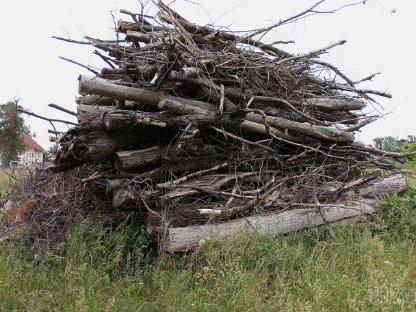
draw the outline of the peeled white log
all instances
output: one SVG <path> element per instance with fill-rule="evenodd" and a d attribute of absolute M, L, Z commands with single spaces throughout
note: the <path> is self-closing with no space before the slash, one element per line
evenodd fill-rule
<path fill-rule="evenodd" d="M 320 208 L 304 208 L 291 210 L 267 215 L 255 216 L 232 220 L 226 223 L 199 225 L 168 229 L 167 240 L 164 245 L 164 249 L 169 252 L 181 252 L 194 250 L 210 237 L 215 236 L 224 239 L 229 236 L 245 230 L 262 233 L 275 235 L 323 225 L 343 220 L 344 222 L 348 219 L 364 215 L 369 215 L 374 214 L 376 210 L 374 202 L 368 201 L 359 201 L 350 206 L 342 204 L 336 204 L 324 206 Z"/>

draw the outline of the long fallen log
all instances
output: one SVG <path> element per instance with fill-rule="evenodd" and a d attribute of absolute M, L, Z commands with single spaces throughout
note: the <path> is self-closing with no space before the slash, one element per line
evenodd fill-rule
<path fill-rule="evenodd" d="M 314 208 L 301 208 L 267 215 L 257 216 L 252 216 L 233 220 L 225 223 L 213 224 L 209 224 L 168 229 L 167 238 L 162 247 L 169 252 L 180 252 L 193 251 L 209 238 L 214 236 L 223 239 L 229 236 L 245 230 L 251 232 L 255 232 L 276 235 L 304 229 L 333 223 L 364 215 L 370 215 L 376 213 L 376 207 L 374 201 L 358 201 L 352 205 L 336 204 L 328 205 L 324 205 Z"/>
<path fill-rule="evenodd" d="M 211 236 L 216 235 L 222 238 L 245 229 L 271 234 L 280 234 L 323 225 L 341 221 L 347 223 L 355 217 L 372 214 L 376 213 L 376 202 L 372 198 L 382 195 L 393 193 L 398 193 L 404 190 L 406 185 L 406 181 L 403 175 L 397 174 L 382 179 L 370 182 L 366 187 L 361 189 L 358 193 L 361 197 L 352 203 L 344 204 L 336 203 L 332 204 L 316 205 L 300 204 L 301 208 L 264 215 L 246 217 L 241 219 L 236 219 L 225 223 L 197 225 L 182 227 L 174 227 L 168 228 L 168 232 L 167 240 L 164 244 L 165 249 L 172 252 L 193 250 L 199 246 L 201 242 Z"/>

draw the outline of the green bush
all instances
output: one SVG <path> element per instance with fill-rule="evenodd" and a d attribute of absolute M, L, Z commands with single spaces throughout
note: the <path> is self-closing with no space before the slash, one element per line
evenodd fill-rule
<path fill-rule="evenodd" d="M 397 237 L 401 239 L 416 239 L 416 186 L 412 185 L 407 188 L 406 193 L 402 196 L 395 194 L 390 195 L 380 202 L 379 218 L 378 219 L 376 225 L 386 237 Z"/>

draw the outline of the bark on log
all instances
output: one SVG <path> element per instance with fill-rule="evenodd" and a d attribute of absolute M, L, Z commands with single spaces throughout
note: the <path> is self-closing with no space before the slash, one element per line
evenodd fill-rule
<path fill-rule="evenodd" d="M 106 196 L 108 199 L 112 198 L 115 191 L 123 185 L 126 181 L 126 179 L 116 179 L 112 180 L 108 180 L 106 184 Z"/>
<path fill-rule="evenodd" d="M 215 106 L 208 103 L 190 99 L 180 98 L 168 95 L 164 95 L 160 93 L 140 88 L 136 88 L 119 85 L 110 82 L 96 77 L 93 78 L 81 75 L 79 79 L 79 92 L 81 93 L 92 94 L 116 98 L 120 100 L 127 100 L 136 101 L 145 104 L 156 106 L 164 99 L 168 99 L 173 101 L 177 101 L 183 104 L 188 110 L 197 109 L 201 109 L 215 113 L 217 110 Z"/>
<path fill-rule="evenodd" d="M 272 134 L 279 138 L 293 142 L 300 143 L 313 143 L 314 139 L 303 136 L 298 135 L 287 131 L 282 131 L 273 127 L 269 127 L 263 124 L 250 121 L 246 120 L 240 124 L 240 128 L 243 132 L 248 133 L 255 133 L 264 135 L 268 135 Z"/>
<path fill-rule="evenodd" d="M 145 211 L 146 208 L 143 202 L 144 199 L 147 205 L 153 205 L 153 193 L 146 191 L 141 192 L 139 196 L 132 191 L 132 190 L 127 187 L 121 187 L 114 191 L 113 199 L 112 200 L 112 204 L 114 208 L 120 208 L 137 211 Z"/>
<path fill-rule="evenodd" d="M 366 105 L 361 101 L 353 99 L 348 98 L 336 97 L 318 97 L 314 98 L 306 98 L 304 101 L 304 105 L 310 105 L 315 107 L 323 111 L 329 112 L 340 111 L 345 111 L 362 110 Z"/>
<path fill-rule="evenodd" d="M 103 129 L 103 125 L 101 119 L 105 113 L 109 113 L 115 111 L 115 108 L 107 106 L 87 105 L 82 104 L 78 106 L 77 111 L 78 122 L 79 122 L 78 128 L 83 129 L 90 130 L 88 131 Z"/>
<path fill-rule="evenodd" d="M 88 95 L 90 96 L 85 96 L 77 97 L 75 102 L 79 105 L 86 105 L 105 106 L 112 106 L 116 103 L 115 102 L 114 98 L 108 97 L 104 97 L 96 95 Z"/>
<path fill-rule="evenodd" d="M 113 165 L 115 169 L 120 170 L 127 171 L 138 168 L 143 166 L 152 167 L 161 163 L 162 156 L 162 150 L 158 146 L 154 146 L 149 148 L 138 150 L 134 150 L 115 152 L 113 156 Z"/>
<path fill-rule="evenodd" d="M 140 23 L 140 24 L 128 22 L 122 20 L 118 20 L 120 21 L 117 21 L 117 30 L 120 32 L 125 33 L 130 30 L 133 31 L 145 31 L 149 32 L 158 31 L 166 31 L 166 29 L 167 28 L 158 26 L 145 24 L 146 23 Z"/>
<path fill-rule="evenodd" d="M 126 171 L 137 169 L 144 166 L 149 167 L 160 165 L 166 169 L 176 172 L 174 173 L 198 170 L 204 168 L 216 162 L 216 149 L 210 145 L 204 145 L 201 140 L 201 144 L 193 142 L 195 144 L 188 146 L 183 146 L 179 148 L 172 146 L 168 149 L 167 147 L 154 146 L 149 148 L 138 150 L 127 150 L 113 153 L 113 164 L 116 169 Z"/>
<path fill-rule="evenodd" d="M 287 129 L 293 132 L 301 134 L 318 139 L 324 141 L 337 142 L 350 143 L 354 142 L 354 136 L 352 133 L 343 131 L 338 129 L 320 126 L 313 125 L 308 123 L 301 123 L 284 119 L 283 118 L 266 116 L 264 117 L 260 115 L 256 114 L 250 114 L 245 117 L 248 121 L 256 122 L 262 124 L 267 124 L 274 127 L 282 129 Z"/>
<path fill-rule="evenodd" d="M 102 115 L 102 119 L 101 123 L 107 131 L 116 131 L 122 129 L 131 129 L 145 125 L 159 127 L 163 128 L 167 126 L 166 122 L 161 121 L 161 114 L 155 113 L 151 113 L 136 111 L 117 110 L 112 112 L 106 112 Z"/>
<path fill-rule="evenodd" d="M 374 214 L 376 210 L 374 202 L 359 201 L 350 206 L 339 204 L 330 205 L 319 208 L 303 208 L 266 215 L 260 216 L 252 216 L 240 219 L 236 219 L 226 223 L 202 225 L 168 229 L 167 239 L 162 246 L 167 252 L 182 252 L 195 250 L 202 242 L 210 237 L 215 236 L 224 239 L 230 235 L 236 234 L 244 230 L 275 235 L 323 225 L 363 215 L 369 215 Z"/>
<path fill-rule="evenodd" d="M 363 188 L 359 189 L 359 195 L 365 197 L 374 197 L 383 196 L 394 193 L 399 193 L 403 192 L 406 188 L 406 180 L 402 174 L 396 174 L 385 178 L 382 180 L 373 181 Z"/>
<path fill-rule="evenodd" d="M 346 112 L 365 108 L 365 104 L 361 101 L 354 99 L 339 97 L 317 97 L 315 98 L 306 98 L 302 103 L 293 101 L 290 104 L 297 107 L 306 107 L 311 106 L 321 111 L 330 113 L 343 111 Z M 284 106 L 283 100 L 275 97 L 270 97 L 258 95 L 251 90 L 246 90 L 246 94 L 242 94 L 240 89 L 229 87 L 225 87 L 224 94 L 231 99 L 239 101 L 243 95 L 252 100 L 252 106 L 256 107 L 256 105 L 263 103 L 274 104 L 285 107 Z M 179 72 L 171 72 L 170 79 L 184 83 L 203 87 L 207 87 L 217 93 L 221 91 L 220 87 L 209 80 L 205 78 L 199 78 L 194 75 L 188 75 L 180 70 Z"/>
<path fill-rule="evenodd" d="M 181 100 L 166 99 L 166 98 L 161 100 L 158 104 L 158 108 L 162 110 L 168 111 L 179 115 L 214 115 L 215 111 L 207 109 L 200 107 L 189 105 Z"/>
<path fill-rule="evenodd" d="M 168 142 L 174 133 L 163 131 L 163 129 L 145 126 L 142 126 L 139 131 L 124 131 L 108 132 L 104 130 L 87 131 L 71 131 L 66 134 L 61 141 L 62 150 L 58 153 L 55 170 L 66 170 L 77 166 L 83 163 L 88 162 L 97 163 L 110 158 L 114 151 L 122 149 L 138 147 L 157 141 L 162 142 Z"/>
<path fill-rule="evenodd" d="M 116 131 L 122 129 L 130 129 L 139 128 L 145 125 L 163 128 L 168 127 L 176 129 L 181 127 L 185 127 L 191 123 L 202 124 L 210 124 L 208 123 L 217 124 L 224 124 L 226 120 L 221 120 L 221 118 L 214 118 L 214 116 L 198 115 L 192 115 L 174 116 L 164 112 L 157 112 L 153 113 L 138 111 L 116 110 L 115 111 L 104 113 L 102 120 L 104 127 L 107 131 Z"/>

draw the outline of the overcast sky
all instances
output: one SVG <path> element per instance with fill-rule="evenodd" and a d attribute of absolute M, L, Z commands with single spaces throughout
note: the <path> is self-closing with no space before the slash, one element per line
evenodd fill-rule
<path fill-rule="evenodd" d="M 106 39 L 114 38 L 113 15 L 116 20 L 122 17 L 118 12 L 122 8 L 138 12 L 139 0 L 105 0 L 95 1 L 75 0 L 67 1 L 45 0 L 39 1 L 16 0 L 0 2 L 0 36 L 2 43 L 0 50 L 0 104 L 16 98 L 21 98 L 21 105 L 36 113 L 52 117 L 75 119 L 48 107 L 48 103 L 55 103 L 75 111 L 78 83 L 77 79 L 80 74 L 92 75 L 82 68 L 59 59 L 61 55 L 99 68 L 106 65 L 93 54 L 90 47 L 64 43 L 50 38 L 54 35 L 79 39 L 86 35 Z M 282 47 L 292 53 L 303 53 L 323 47 L 343 39 L 347 40 L 347 44 L 333 49 L 323 58 L 341 69 L 355 81 L 373 73 L 382 72 L 373 81 L 362 86 L 392 93 L 392 100 L 378 98 L 387 116 L 363 129 L 362 133 L 357 134 L 357 139 L 371 144 L 373 137 L 390 135 L 404 137 L 410 134 L 416 134 L 415 112 L 416 96 L 414 91 L 416 67 L 414 58 L 416 54 L 415 36 L 416 22 L 414 15 L 416 7 L 415 0 L 368 0 L 365 4 L 349 7 L 334 14 L 322 14 L 301 20 L 287 27 L 276 29 L 265 40 L 293 40 L 297 43 Z M 202 24 L 213 23 L 229 27 L 234 30 L 244 30 L 262 27 L 300 12 L 311 6 L 317 1 L 300 0 L 255 0 L 205 0 L 193 1 L 177 0 L 172 6 L 189 20 Z M 47 130 L 52 128 L 46 121 L 25 117 L 27 123 L 37 135 L 37 141 L 45 148 L 50 146 Z M 327 0 L 321 9 L 333 9 L 353 1 Z M 60 130 L 67 130 L 66 125 L 59 125 Z M 123 16 L 124 20 L 129 20 L 129 16 Z"/>

